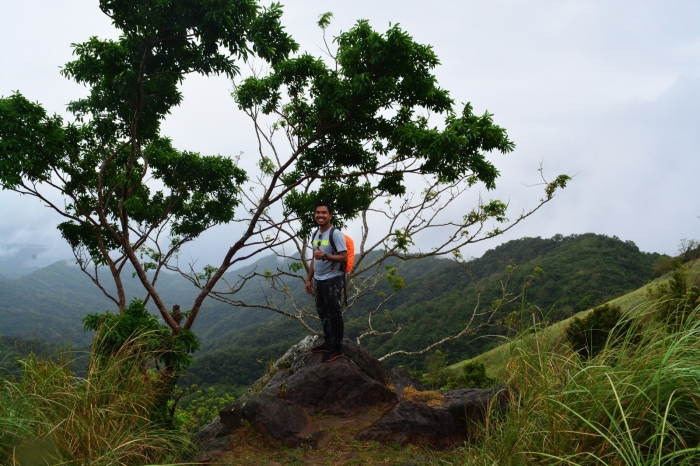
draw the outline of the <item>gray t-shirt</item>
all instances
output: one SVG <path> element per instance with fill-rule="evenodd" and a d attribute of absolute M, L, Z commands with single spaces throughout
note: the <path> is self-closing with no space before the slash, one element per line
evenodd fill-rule
<path fill-rule="evenodd" d="M 345 238 L 341 231 L 337 229 L 330 228 L 324 232 L 318 231 L 317 235 L 315 230 L 312 240 L 312 246 L 315 251 L 319 246 L 323 252 L 328 255 L 340 253 L 347 250 Z M 341 270 L 342 263 L 318 260 L 314 260 L 314 278 L 317 280 L 326 280 L 342 274 Z M 328 238 L 332 229 L 334 232 L 334 242 L 336 249 L 334 252 Z"/>

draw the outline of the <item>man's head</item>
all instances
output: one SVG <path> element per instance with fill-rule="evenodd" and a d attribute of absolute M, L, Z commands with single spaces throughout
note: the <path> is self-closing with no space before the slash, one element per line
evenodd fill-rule
<path fill-rule="evenodd" d="M 314 218 L 317 224 L 321 227 L 323 227 L 329 224 L 332 217 L 332 210 L 330 204 L 326 202 L 320 202 L 315 206 Z"/>

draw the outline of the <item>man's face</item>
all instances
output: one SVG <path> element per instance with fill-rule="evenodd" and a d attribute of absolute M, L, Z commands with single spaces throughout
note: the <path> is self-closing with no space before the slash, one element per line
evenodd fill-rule
<path fill-rule="evenodd" d="M 314 217 L 316 221 L 319 226 L 323 226 L 327 225 L 330 221 L 332 216 L 326 206 L 317 206 L 315 212 Z"/>

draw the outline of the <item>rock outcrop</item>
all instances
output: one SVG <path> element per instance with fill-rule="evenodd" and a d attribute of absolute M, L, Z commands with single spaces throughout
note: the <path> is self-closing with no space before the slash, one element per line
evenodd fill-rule
<path fill-rule="evenodd" d="M 230 447 L 230 433 L 247 421 L 269 444 L 293 446 L 305 443 L 315 447 L 321 444 L 322 435 L 310 416 L 318 414 L 347 417 L 375 410 L 385 411 L 382 417 L 360 433 L 358 439 L 385 442 L 425 444 L 442 449 L 467 439 L 472 426 L 483 421 L 486 411 L 498 390 L 467 389 L 436 392 L 429 391 L 404 370 L 393 370 L 385 366 L 362 347 L 345 338 L 344 349 L 345 356 L 330 363 L 321 363 L 322 354 L 309 353 L 310 348 L 317 344 L 316 337 L 309 336 L 290 348 L 271 368 L 268 374 L 257 381 L 234 403 L 221 410 L 218 418 L 195 436 L 200 446 L 199 461 L 214 456 Z M 501 410 L 505 406 L 506 398 L 502 395 L 496 401 Z"/>
<path fill-rule="evenodd" d="M 384 414 L 381 418 L 358 434 L 358 440 L 371 440 L 384 443 L 393 442 L 403 445 L 408 444 L 426 444 L 438 449 L 444 449 L 458 443 L 468 440 L 475 427 L 481 426 L 489 409 L 504 412 L 508 399 L 501 386 L 490 389 L 466 389 L 432 392 L 436 396 L 418 397 L 414 400 L 404 399 Z"/>
<path fill-rule="evenodd" d="M 312 418 L 298 406 L 283 400 L 275 396 L 261 393 L 249 399 L 243 408 L 243 416 L 251 425 L 265 440 L 269 444 L 276 444 L 280 443 L 290 446 L 296 446 L 305 441 L 311 442 L 319 437 L 320 432 L 313 423 Z"/>
<path fill-rule="evenodd" d="M 341 416 L 350 416 L 371 409 L 385 409 L 398 403 L 398 396 L 386 385 L 372 378 L 348 357 L 326 364 L 320 364 L 321 354 L 308 354 L 301 357 L 306 364 L 297 371 L 285 370 L 278 372 L 260 392 L 275 395 L 300 407 L 309 414 L 319 414 Z"/>

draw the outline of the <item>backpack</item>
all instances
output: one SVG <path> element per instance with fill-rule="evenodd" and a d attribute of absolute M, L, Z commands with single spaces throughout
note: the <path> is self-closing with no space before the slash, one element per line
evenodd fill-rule
<path fill-rule="evenodd" d="M 347 280 L 346 276 L 352 269 L 354 262 L 354 242 L 350 236 L 344 233 L 343 234 L 346 242 L 347 252 L 347 261 L 340 264 L 344 283 L 344 302 L 347 307 Z M 337 254 L 338 252 L 333 239 L 336 228 L 332 225 L 329 235 L 329 242 L 332 250 L 332 254 Z M 320 228 L 312 235 L 312 240 L 318 236 L 320 232 Z"/>

